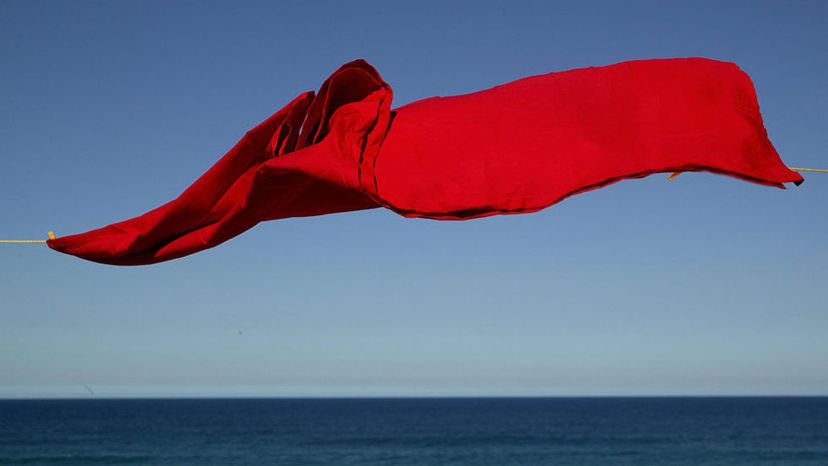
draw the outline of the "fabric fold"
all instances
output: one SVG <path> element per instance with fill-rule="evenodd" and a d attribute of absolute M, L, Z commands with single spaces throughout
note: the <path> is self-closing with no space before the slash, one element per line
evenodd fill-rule
<path fill-rule="evenodd" d="M 219 244 L 247 230 L 261 221 L 288 217 L 316 215 L 379 207 L 370 197 L 358 191 L 358 161 L 361 155 L 350 151 L 361 148 L 363 140 L 370 137 L 369 129 L 383 133 L 387 128 L 369 124 L 365 118 L 376 120 L 383 104 L 388 114 L 391 101 L 376 98 L 388 87 L 373 68 L 362 59 L 341 66 L 322 86 L 319 93 L 306 92 L 250 131 L 224 156 L 176 199 L 141 216 L 85 233 L 57 238 L 46 242 L 52 249 L 92 261 L 115 265 L 142 265 L 178 258 Z M 328 137 L 332 124 L 335 137 Z"/>

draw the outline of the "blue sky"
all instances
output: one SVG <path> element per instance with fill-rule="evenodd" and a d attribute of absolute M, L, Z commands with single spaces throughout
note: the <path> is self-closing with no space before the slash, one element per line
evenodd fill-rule
<path fill-rule="evenodd" d="M 100 396 L 255 396 L 828 394 L 828 308 L 825 291 L 828 280 L 828 175 L 806 175 L 806 184 L 783 191 L 708 174 L 686 174 L 670 184 L 663 175 L 625 182 L 574 197 L 539 213 L 454 222 L 404 219 L 385 209 L 266 223 L 217 248 L 184 259 L 148 267 L 118 268 L 89 263 L 34 245 L 0 246 L 0 397 L 87 396 L 86 384 Z M 642 58 L 700 56 L 737 62 L 754 80 L 770 137 L 788 165 L 828 167 L 828 2 L 223 2 L 48 2 L 0 1 L 0 238 L 33 238 L 81 232 L 139 214 L 176 196 L 253 126 L 301 92 L 316 88 L 340 63 L 366 57 L 395 89 L 395 106 L 430 96 L 471 92 L 529 75 Z"/>

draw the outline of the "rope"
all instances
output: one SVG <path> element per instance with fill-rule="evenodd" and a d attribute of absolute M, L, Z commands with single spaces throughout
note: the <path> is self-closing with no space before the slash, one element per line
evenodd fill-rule
<path fill-rule="evenodd" d="M 32 240 L 12 239 L 0 239 L 0 243 L 18 243 L 16 244 L 25 243 L 46 243 L 48 240 Z M 55 239 L 55 235 L 53 231 L 48 231 L 48 239 Z"/>
<path fill-rule="evenodd" d="M 788 167 L 791 171 L 805 172 L 828 173 L 828 169 L 803 168 L 799 167 Z M 674 172 L 669 175 L 667 180 L 672 181 L 684 172 Z"/>
<path fill-rule="evenodd" d="M 805 168 L 789 167 L 790 169 L 794 171 L 807 172 L 828 173 L 828 169 L 823 169 Z"/>
<path fill-rule="evenodd" d="M 18 244 L 29 243 L 42 244 L 47 242 L 49 240 L 37 240 L 15 239 L 0 239 L 0 244 L 11 244 L 13 243 Z M 828 173 L 828 169 L 800 168 L 802 167 L 789 167 L 790 170 L 802 172 Z M 668 175 L 668 180 L 672 181 L 679 176 L 683 172 L 674 172 Z M 48 235 L 50 240 L 55 238 L 55 233 L 49 230 Z"/>

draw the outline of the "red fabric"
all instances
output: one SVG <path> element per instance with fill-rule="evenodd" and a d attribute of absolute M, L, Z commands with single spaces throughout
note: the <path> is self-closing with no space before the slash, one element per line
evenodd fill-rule
<path fill-rule="evenodd" d="M 767 136 L 750 78 L 735 65 L 701 58 L 633 61 L 597 68 L 586 68 L 531 77 L 467 95 L 429 98 L 391 110 L 392 89 L 367 62 L 359 60 L 346 64 L 328 78 L 317 93 L 306 92 L 249 132 L 217 163 L 174 201 L 136 218 L 85 233 L 49 240 L 50 248 L 96 262 L 123 265 L 148 264 L 181 257 L 217 245 L 266 220 L 386 207 L 404 216 L 440 219 L 467 219 L 495 214 L 534 212 L 572 195 L 628 178 L 637 178 L 660 172 L 708 171 L 781 188 L 785 182 L 801 183 L 803 177 L 785 167 Z"/>

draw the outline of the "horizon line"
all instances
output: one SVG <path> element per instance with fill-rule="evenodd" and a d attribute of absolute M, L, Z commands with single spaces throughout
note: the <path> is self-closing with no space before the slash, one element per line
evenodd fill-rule
<path fill-rule="evenodd" d="M 340 395 L 285 395 L 269 396 L 221 395 L 203 396 L 193 395 L 171 396 L 98 396 L 94 395 L 84 396 L 64 396 L 46 397 L 38 396 L 0 397 L 0 401 L 67 401 L 90 400 L 241 400 L 350 400 L 435 399 L 583 399 L 652 399 L 683 398 L 688 399 L 713 398 L 828 398 L 828 394 L 689 394 L 677 395 L 665 394 L 633 395 L 626 394 L 622 395 Z"/>

